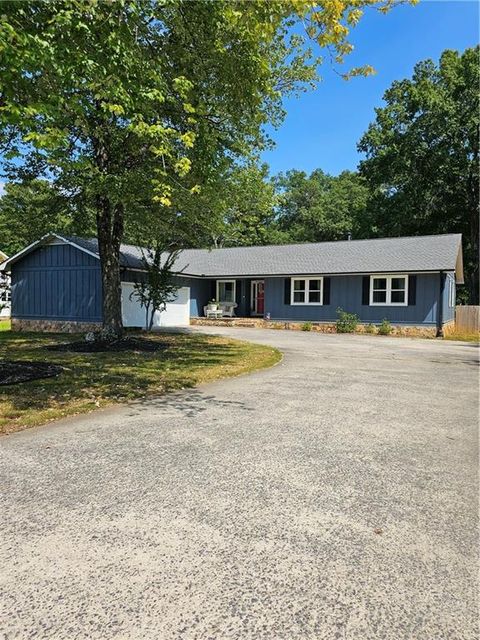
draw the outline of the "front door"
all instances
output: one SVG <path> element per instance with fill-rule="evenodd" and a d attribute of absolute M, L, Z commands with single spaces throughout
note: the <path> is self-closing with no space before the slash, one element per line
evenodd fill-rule
<path fill-rule="evenodd" d="M 251 283 L 251 311 L 252 315 L 260 316 L 264 316 L 264 280 L 253 280 Z"/>

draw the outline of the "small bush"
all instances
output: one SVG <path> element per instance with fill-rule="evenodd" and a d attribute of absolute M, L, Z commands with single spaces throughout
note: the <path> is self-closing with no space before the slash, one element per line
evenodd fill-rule
<path fill-rule="evenodd" d="M 372 334 L 373 334 L 377 331 L 376 330 L 375 326 L 371 323 L 370 323 L 364 327 L 365 333 Z"/>
<path fill-rule="evenodd" d="M 359 320 L 358 316 L 355 314 L 347 312 L 340 308 L 338 308 L 337 311 L 338 319 L 336 323 L 336 329 L 337 333 L 353 333 L 357 327 Z"/>
<path fill-rule="evenodd" d="M 392 325 L 391 324 L 387 319 L 383 319 L 379 327 L 378 328 L 378 333 L 381 335 L 388 335 L 392 333 L 393 329 Z"/>
<path fill-rule="evenodd" d="M 301 330 L 304 331 L 311 331 L 313 326 L 312 322 L 304 322 L 301 326 Z"/>

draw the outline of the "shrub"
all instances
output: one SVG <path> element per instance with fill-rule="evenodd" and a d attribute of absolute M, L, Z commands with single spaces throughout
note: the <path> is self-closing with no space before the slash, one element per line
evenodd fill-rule
<path fill-rule="evenodd" d="M 359 319 L 357 315 L 352 313 L 349 313 L 338 307 L 337 311 L 338 319 L 336 323 L 336 329 L 337 333 L 353 333 L 358 325 Z"/>
<path fill-rule="evenodd" d="M 371 323 L 369 323 L 369 324 L 365 326 L 365 333 L 372 334 L 374 334 L 376 331 L 375 326 Z"/>
<path fill-rule="evenodd" d="M 387 319 L 383 319 L 379 327 L 378 328 L 378 333 L 381 335 L 388 335 L 392 333 L 393 329 L 392 325 L 391 324 Z"/>
<path fill-rule="evenodd" d="M 313 326 L 312 322 L 304 322 L 301 326 L 301 330 L 304 331 L 311 331 Z"/>

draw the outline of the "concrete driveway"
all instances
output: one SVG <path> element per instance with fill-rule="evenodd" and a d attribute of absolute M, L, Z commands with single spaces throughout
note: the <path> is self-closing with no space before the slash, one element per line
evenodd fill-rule
<path fill-rule="evenodd" d="M 2 639 L 25 639 L 272 640 L 377 640 L 472 640 L 477 638 L 477 486 L 478 350 L 474 345 L 366 336 L 337 336 L 269 330 L 230 329 L 219 332 L 281 347 L 285 361 L 270 370 L 171 395 L 160 400 L 105 411 L 12 435 L 0 440 L 2 485 L 1 579 Z"/>

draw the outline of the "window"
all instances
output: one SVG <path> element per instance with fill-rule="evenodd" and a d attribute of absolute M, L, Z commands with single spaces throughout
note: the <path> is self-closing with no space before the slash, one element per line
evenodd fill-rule
<path fill-rule="evenodd" d="M 317 277 L 315 278 L 303 278 L 299 279 L 295 278 L 291 278 L 291 305 L 306 305 L 310 304 L 315 305 L 323 305 L 323 277 Z"/>
<path fill-rule="evenodd" d="M 405 275 L 381 275 L 370 277 L 370 305 L 375 306 L 384 306 L 388 305 L 395 306 L 406 306 L 408 303 L 408 277 Z"/>
<path fill-rule="evenodd" d="M 217 280 L 216 293 L 216 297 L 218 301 L 223 302 L 235 302 L 236 294 L 236 280 Z"/>
<path fill-rule="evenodd" d="M 449 289 L 448 293 L 449 301 L 449 307 L 451 308 L 455 307 L 456 300 L 455 289 L 455 284 L 454 280 L 452 276 L 450 276 L 449 279 Z"/>
<path fill-rule="evenodd" d="M 1 290 L 0 293 L 0 302 L 10 302 L 11 300 L 11 293 L 9 289 L 5 289 L 7 290 Z"/>

